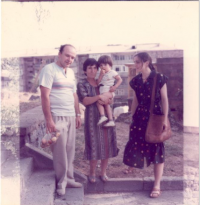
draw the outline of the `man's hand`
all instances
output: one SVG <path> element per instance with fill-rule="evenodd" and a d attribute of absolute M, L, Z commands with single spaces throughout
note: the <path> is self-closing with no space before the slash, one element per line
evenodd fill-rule
<path fill-rule="evenodd" d="M 56 129 L 54 121 L 52 119 L 50 120 L 46 120 L 46 133 L 56 132 Z"/>
<path fill-rule="evenodd" d="M 76 118 L 76 129 L 79 129 L 81 126 L 81 118 L 82 117 L 78 116 Z"/>

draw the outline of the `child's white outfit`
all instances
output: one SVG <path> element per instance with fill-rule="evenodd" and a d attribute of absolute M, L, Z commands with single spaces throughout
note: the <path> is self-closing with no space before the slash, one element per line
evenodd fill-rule
<path fill-rule="evenodd" d="M 105 73 L 99 85 L 100 85 L 99 92 L 100 90 L 100 94 L 102 94 L 106 92 L 109 92 L 111 86 L 113 86 L 115 81 L 115 77 L 119 74 L 114 70 L 110 70 L 109 72 Z M 114 92 L 111 93 L 114 95 Z"/>
<path fill-rule="evenodd" d="M 113 86 L 115 81 L 115 77 L 119 74 L 114 70 L 110 70 L 109 72 L 105 73 L 103 77 L 102 78 L 101 82 L 99 83 L 100 89 L 99 87 L 100 94 L 102 94 L 108 92 L 109 92 L 111 86 Z M 108 118 L 104 116 L 101 116 L 99 121 L 98 124 L 99 125 L 106 121 L 107 121 Z M 115 125 L 114 121 L 110 121 L 103 126 L 107 127 L 111 127 L 115 126 Z M 100 74 L 101 73 L 97 73 L 96 79 L 97 78 L 98 80 L 98 78 Z M 114 92 L 112 92 L 113 97 L 115 96 Z"/>

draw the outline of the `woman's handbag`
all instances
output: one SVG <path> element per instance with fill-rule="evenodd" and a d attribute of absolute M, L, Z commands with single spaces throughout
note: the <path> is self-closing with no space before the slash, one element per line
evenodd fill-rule
<path fill-rule="evenodd" d="M 167 129 L 163 130 L 164 115 L 159 115 L 153 114 L 153 109 L 155 97 L 155 90 L 157 78 L 157 73 L 156 76 L 154 78 L 154 82 L 152 92 L 151 102 L 150 111 L 150 116 L 147 127 L 145 137 L 145 141 L 151 143 L 160 143 L 170 138 L 172 134 L 169 119 L 167 121 Z"/>

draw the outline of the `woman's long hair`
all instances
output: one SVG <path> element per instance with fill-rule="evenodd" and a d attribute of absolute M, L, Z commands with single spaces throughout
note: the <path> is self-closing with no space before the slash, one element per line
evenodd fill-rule
<path fill-rule="evenodd" d="M 156 70 L 153 65 L 152 63 L 152 59 L 149 54 L 145 52 L 142 52 L 137 54 L 133 57 L 137 57 L 136 56 L 143 62 L 149 61 L 149 68 L 152 70 Z"/>

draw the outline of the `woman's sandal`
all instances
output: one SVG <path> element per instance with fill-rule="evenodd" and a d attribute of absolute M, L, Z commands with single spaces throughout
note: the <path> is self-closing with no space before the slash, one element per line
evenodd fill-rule
<path fill-rule="evenodd" d="M 153 188 L 150 194 L 150 197 L 153 198 L 158 198 L 159 197 L 161 193 L 160 189 L 154 188 Z"/>
<path fill-rule="evenodd" d="M 110 181 L 109 180 L 108 176 L 104 175 L 99 177 L 101 178 L 100 179 L 104 182 Z"/>
<path fill-rule="evenodd" d="M 94 176 L 90 176 L 92 175 L 88 176 L 88 178 L 91 184 L 92 183 L 96 183 L 96 177 Z"/>
<path fill-rule="evenodd" d="M 122 172 L 125 174 L 133 173 L 133 168 L 130 168 L 130 167 L 126 169 Z"/>

